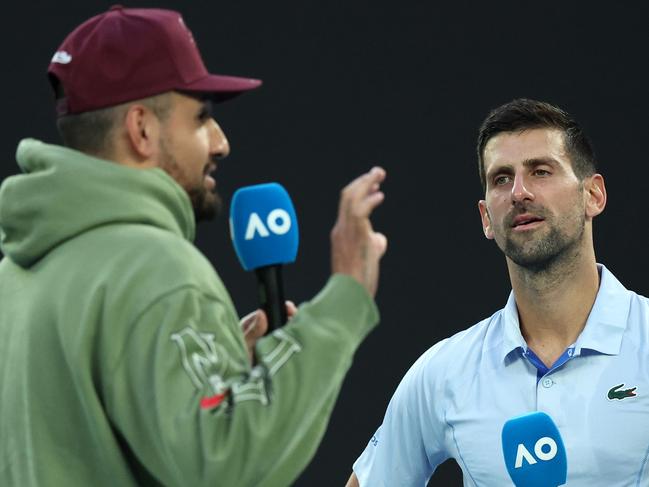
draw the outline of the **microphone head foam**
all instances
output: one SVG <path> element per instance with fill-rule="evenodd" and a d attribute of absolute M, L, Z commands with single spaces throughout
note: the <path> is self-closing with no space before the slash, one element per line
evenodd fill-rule
<path fill-rule="evenodd" d="M 284 264 L 294 262 L 297 254 L 299 239 L 298 224 L 296 214 L 291 200 L 286 190 L 279 183 L 266 183 L 257 185 L 248 186 L 238 189 L 233 196 L 230 209 L 230 233 L 238 257 L 245 270 L 251 270 L 270 265 Z"/>
<path fill-rule="evenodd" d="M 502 449 L 507 470 L 516 487 L 557 487 L 566 483 L 567 473 L 567 461 L 565 448 L 559 430 L 548 414 L 541 412 L 534 412 L 510 419 L 504 424 L 502 432 Z"/>

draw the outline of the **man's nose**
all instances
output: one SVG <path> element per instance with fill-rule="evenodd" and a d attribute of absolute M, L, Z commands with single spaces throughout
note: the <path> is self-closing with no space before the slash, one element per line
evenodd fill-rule
<path fill-rule="evenodd" d="M 228 156 L 230 152 L 230 147 L 227 138 L 222 130 L 216 121 L 212 119 L 211 137 L 210 144 L 210 154 L 218 158 L 224 158 Z"/>
<path fill-rule="evenodd" d="M 521 202 L 525 200 L 533 200 L 534 196 L 529 187 L 529 185 L 525 178 L 523 174 L 518 174 L 514 176 L 514 180 L 511 194 L 513 202 Z"/>

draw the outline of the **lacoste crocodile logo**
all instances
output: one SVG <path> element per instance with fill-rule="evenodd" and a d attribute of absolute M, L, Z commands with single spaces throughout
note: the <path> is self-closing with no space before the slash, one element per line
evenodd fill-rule
<path fill-rule="evenodd" d="M 633 387 L 628 389 L 620 390 L 625 384 L 623 383 L 611 388 L 608 392 L 607 396 L 609 400 L 623 400 L 623 399 L 636 396 L 635 389 L 636 391 L 637 387 Z"/>

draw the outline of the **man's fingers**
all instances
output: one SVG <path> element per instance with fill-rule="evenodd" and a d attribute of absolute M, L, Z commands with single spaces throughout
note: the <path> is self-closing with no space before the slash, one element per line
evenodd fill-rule
<path fill-rule="evenodd" d="M 369 195 L 377 194 L 381 182 L 386 178 L 386 173 L 383 168 L 376 166 L 366 173 L 360 176 L 346 186 L 342 193 L 340 204 L 340 213 L 346 213 L 348 210 L 348 205 L 356 203 Z"/>
<path fill-rule="evenodd" d="M 368 217 L 375 208 L 382 203 L 385 198 L 384 192 L 377 191 L 367 196 L 357 204 L 354 213 L 357 216 L 364 217 Z"/>
<path fill-rule="evenodd" d="M 386 236 L 379 232 L 374 232 L 373 237 L 374 242 L 376 247 L 378 256 L 384 255 L 387 250 L 388 245 L 388 241 Z"/>
<path fill-rule="evenodd" d="M 350 184 L 351 188 L 350 193 L 357 198 L 361 198 L 371 192 L 375 187 L 377 190 L 381 182 L 386 178 L 386 172 L 382 167 L 376 166 L 371 169 L 371 170 L 357 178 L 357 179 Z"/>
<path fill-rule="evenodd" d="M 251 365 L 255 365 L 255 346 L 258 339 L 264 336 L 268 328 L 268 321 L 265 312 L 260 309 L 250 313 L 240 320 L 240 324 L 243 334 Z"/>
<path fill-rule="evenodd" d="M 243 317 L 240 321 L 240 326 L 243 333 L 246 334 L 250 328 L 255 326 L 256 317 L 258 310 L 250 313 Z"/>
<path fill-rule="evenodd" d="M 331 232 L 332 252 L 332 272 L 350 275 L 366 288 L 373 297 L 377 290 L 379 272 L 378 264 L 387 247 L 387 240 L 384 235 L 373 231 L 369 216 L 376 207 L 383 202 L 385 196 L 381 189 L 381 183 L 385 180 L 386 172 L 382 167 L 375 167 L 352 182 L 342 191 L 340 202 L 338 218 Z"/>
<path fill-rule="evenodd" d="M 267 317 L 264 311 L 259 309 L 244 316 L 240 321 L 241 330 L 242 330 L 251 365 L 255 366 L 255 348 L 257 341 L 265 335 L 268 329 L 268 322 Z"/>
<path fill-rule="evenodd" d="M 256 310 L 242 319 L 242 328 L 246 342 L 250 346 L 254 346 L 256 340 L 264 335 L 268 328 L 268 322 L 265 314 L 263 310 Z"/>
<path fill-rule="evenodd" d="M 294 302 L 287 300 L 285 302 L 287 314 L 288 319 L 290 319 L 296 315 L 298 310 Z"/>

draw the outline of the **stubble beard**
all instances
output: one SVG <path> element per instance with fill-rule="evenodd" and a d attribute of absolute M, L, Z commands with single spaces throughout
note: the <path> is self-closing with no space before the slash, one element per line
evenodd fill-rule
<path fill-rule="evenodd" d="M 197 222 L 215 219 L 214 218 L 221 212 L 222 204 L 222 200 L 216 191 L 211 191 L 202 186 L 186 190 L 190 198 L 194 212 L 195 218 Z"/>
<path fill-rule="evenodd" d="M 160 151 L 161 155 L 160 166 L 167 173 L 183 187 L 190 198 L 196 222 L 204 221 L 213 219 L 220 213 L 222 206 L 222 200 L 216 190 L 212 191 L 208 190 L 204 185 L 204 181 L 202 176 L 200 183 L 189 185 L 184 176 L 184 172 L 178 162 L 162 139 L 160 141 Z M 207 169 L 209 163 L 206 163 L 205 168 Z"/>
<path fill-rule="evenodd" d="M 531 235 L 514 235 L 511 228 L 504 233 L 504 239 L 497 238 L 497 244 L 508 258 L 517 265 L 531 274 L 546 274 L 558 268 L 569 264 L 576 259 L 579 255 L 585 230 L 585 220 L 582 209 L 579 209 L 555 222 L 550 214 L 537 210 L 532 213 L 544 217 L 544 225 L 550 227 L 544 235 L 532 235 L 545 229 L 534 230 Z"/>
<path fill-rule="evenodd" d="M 553 226 L 546 235 L 536 241 L 520 243 L 508 236 L 503 251 L 506 256 L 516 264 L 534 274 L 545 273 L 561 264 L 572 260 L 579 255 L 580 244 L 584 233 L 585 227 L 583 219 L 575 235 L 570 235 Z"/>

